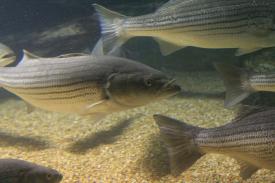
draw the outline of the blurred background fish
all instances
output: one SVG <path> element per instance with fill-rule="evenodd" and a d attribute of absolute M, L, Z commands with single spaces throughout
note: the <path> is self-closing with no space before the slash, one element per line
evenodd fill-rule
<path fill-rule="evenodd" d="M 219 72 L 223 79 L 226 90 L 225 107 L 229 107 L 233 106 L 237 104 L 243 100 L 251 94 L 255 92 L 264 91 L 275 92 L 275 74 L 274 72 L 268 73 L 261 73 L 249 72 L 248 70 L 239 68 L 229 64 L 220 64 L 216 63 L 215 66 L 216 68 Z"/>
<path fill-rule="evenodd" d="M 49 168 L 22 160 L 12 159 L 0 159 L 0 183 L 57 183 L 61 182 L 63 176 L 57 171 L 53 169 Z"/>

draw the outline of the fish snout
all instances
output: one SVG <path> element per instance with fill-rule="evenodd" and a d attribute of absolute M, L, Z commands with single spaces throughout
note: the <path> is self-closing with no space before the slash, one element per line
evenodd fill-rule
<path fill-rule="evenodd" d="M 63 175 L 59 173 L 58 173 L 54 175 L 55 182 L 53 183 L 57 183 L 61 182 L 62 178 L 63 180 Z"/>
<path fill-rule="evenodd" d="M 163 90 L 169 93 L 170 94 L 174 95 L 182 91 L 182 90 L 181 86 L 177 84 L 175 79 L 172 79 L 163 85 L 162 90 Z"/>

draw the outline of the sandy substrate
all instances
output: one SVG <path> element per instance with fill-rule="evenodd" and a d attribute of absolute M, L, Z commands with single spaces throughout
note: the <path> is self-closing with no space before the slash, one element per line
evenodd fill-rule
<path fill-rule="evenodd" d="M 151 115 L 158 113 L 165 114 L 201 127 L 215 127 L 230 121 L 234 116 L 234 112 L 223 108 L 222 83 L 214 73 L 190 73 L 178 75 L 179 81 L 189 93 L 184 94 L 143 107 L 111 115 L 100 122 L 95 122 L 87 116 L 67 115 L 43 111 L 38 109 L 30 114 L 26 113 L 26 106 L 21 100 L 0 98 L 0 150 L 1 158 L 19 158 L 54 168 L 60 171 L 64 177 L 63 183 L 103 183 L 107 182 L 120 183 L 127 182 L 131 183 L 168 182 L 195 183 L 202 182 L 237 183 L 242 181 L 239 175 L 239 167 L 235 160 L 225 156 L 212 154 L 204 156 L 187 171 L 176 178 L 170 175 L 167 154 L 164 146 L 159 137 L 159 131 Z M 242 182 L 259 183 L 271 183 L 275 181 L 275 173 L 268 170 L 259 170 L 251 179 Z"/>

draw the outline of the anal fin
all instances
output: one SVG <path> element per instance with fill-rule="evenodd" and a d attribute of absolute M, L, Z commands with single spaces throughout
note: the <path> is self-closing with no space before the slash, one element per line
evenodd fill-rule
<path fill-rule="evenodd" d="M 179 46 L 169 42 L 163 40 L 159 38 L 154 38 L 157 43 L 159 44 L 160 50 L 162 54 L 162 55 L 166 56 L 181 49 L 185 47 L 186 46 Z"/>
<path fill-rule="evenodd" d="M 245 180 L 251 177 L 259 168 L 253 165 L 242 160 L 238 160 L 238 162 L 240 166 L 240 176 Z"/>
<path fill-rule="evenodd" d="M 254 52 L 255 52 L 262 49 L 263 48 L 240 48 L 236 51 L 235 56 L 240 56 Z"/>
<path fill-rule="evenodd" d="M 26 102 L 25 102 L 27 110 L 28 115 L 29 114 L 32 113 L 35 109 L 36 108 L 32 105 Z"/>

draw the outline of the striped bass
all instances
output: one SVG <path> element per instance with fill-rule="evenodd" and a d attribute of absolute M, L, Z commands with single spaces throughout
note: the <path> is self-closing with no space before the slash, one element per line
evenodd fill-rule
<path fill-rule="evenodd" d="M 215 66 L 218 71 L 223 79 L 226 90 L 225 107 L 230 107 L 234 105 L 235 105 L 243 100 L 251 94 L 260 91 L 275 92 L 275 73 L 258 73 L 250 72 L 244 69 L 239 68 L 228 64 L 215 64 Z"/>
<path fill-rule="evenodd" d="M 183 122 L 161 115 L 154 115 L 154 119 L 159 127 L 161 136 L 168 150 L 171 170 L 174 175 L 178 175 L 182 172 L 186 170 L 196 162 L 199 158 L 208 153 L 214 153 L 226 155 L 236 159 L 240 165 L 240 176 L 244 179 L 250 178 L 257 170 L 263 168 L 275 171 L 275 109 L 266 110 L 266 109 L 238 117 L 231 122 L 223 126 L 208 129 L 192 126 Z"/>
<path fill-rule="evenodd" d="M 99 16 L 101 26 L 101 30 L 104 46 L 104 52 L 107 53 L 114 51 L 130 38 L 140 36 L 147 36 L 155 38 L 160 45 L 160 49 L 163 55 L 167 55 L 187 46 L 191 46 L 205 48 L 238 48 L 237 56 L 253 52 L 265 48 L 275 46 L 275 0 L 170 0 L 153 13 L 141 16 L 133 17 L 128 17 L 109 10 L 99 5 L 95 4 L 94 6 Z"/>
<path fill-rule="evenodd" d="M 174 95 L 180 91 L 180 87 L 174 83 L 174 79 L 169 78 L 161 72 L 150 67 L 134 61 L 122 58 L 111 56 L 96 56 L 81 54 L 70 54 L 52 58 L 41 58 L 29 53 L 25 51 L 24 56 L 20 63 L 15 67 L 4 67 L 0 68 L 0 86 L 20 97 L 25 101 L 33 106 L 41 108 L 50 111 L 94 115 L 95 117 L 104 116 L 111 113 L 144 105 L 150 102 L 165 98 Z"/>

